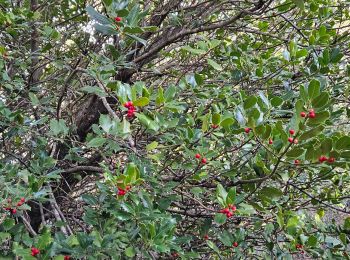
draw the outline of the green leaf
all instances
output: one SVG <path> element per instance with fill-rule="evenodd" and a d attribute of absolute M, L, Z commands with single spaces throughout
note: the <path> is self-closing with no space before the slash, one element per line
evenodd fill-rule
<path fill-rule="evenodd" d="M 158 106 L 164 103 L 165 100 L 164 95 L 164 91 L 162 87 L 159 87 L 158 90 L 158 94 L 156 100 L 156 105 L 158 105 Z"/>
<path fill-rule="evenodd" d="M 114 123 L 108 115 L 101 114 L 99 120 L 99 124 L 103 130 L 107 133 L 109 133 L 110 129 L 114 126 Z"/>
<path fill-rule="evenodd" d="M 36 245 L 38 249 L 42 250 L 46 248 L 53 240 L 51 236 L 51 233 L 48 231 L 45 232 L 45 233 L 40 236 Z"/>
<path fill-rule="evenodd" d="M 64 136 L 68 134 L 69 130 L 69 129 L 66 125 L 64 120 L 63 119 L 59 119 L 58 122 L 56 119 L 52 119 L 50 122 L 50 132 L 54 135 L 56 136 L 62 133 Z"/>
<path fill-rule="evenodd" d="M 299 138 L 299 141 L 308 140 L 306 139 L 312 138 L 318 135 L 319 134 L 324 130 L 324 126 L 318 126 L 308 131 L 303 133 Z"/>
<path fill-rule="evenodd" d="M 299 58 L 304 57 L 308 55 L 308 50 L 306 49 L 302 49 L 296 52 L 296 58 Z"/>
<path fill-rule="evenodd" d="M 126 26 L 125 28 L 124 26 L 123 32 L 128 33 L 135 34 L 142 33 L 144 32 L 142 28 L 140 27 L 132 27 Z"/>
<path fill-rule="evenodd" d="M 135 35 L 127 33 L 124 34 L 126 35 L 138 42 L 139 42 L 143 45 L 145 46 L 147 45 L 147 41 Z"/>
<path fill-rule="evenodd" d="M 315 108 L 320 108 L 324 106 L 328 103 L 329 99 L 329 95 L 328 92 L 322 92 L 320 95 L 315 98 L 312 102 L 312 106 Z"/>
<path fill-rule="evenodd" d="M 350 159 L 350 151 L 343 151 L 345 152 L 341 152 L 340 156 L 341 158 L 345 158 Z"/>
<path fill-rule="evenodd" d="M 110 24 L 113 22 L 110 19 L 103 15 L 99 13 L 91 6 L 87 6 L 86 9 L 87 12 L 91 18 L 91 19 L 95 20 L 100 23 L 103 24 Z"/>
<path fill-rule="evenodd" d="M 32 92 L 28 92 L 30 93 L 28 95 L 30 99 L 33 106 L 37 106 L 41 103 L 40 102 L 36 94 Z"/>
<path fill-rule="evenodd" d="M 151 151 L 157 148 L 158 144 L 158 142 L 157 141 L 153 141 L 153 142 L 147 145 L 146 148 L 147 151 Z"/>
<path fill-rule="evenodd" d="M 252 107 L 256 104 L 257 100 L 258 99 L 254 96 L 252 96 L 248 98 L 244 101 L 244 105 L 243 106 L 245 110 L 246 110 Z"/>
<path fill-rule="evenodd" d="M 101 137 L 97 137 L 92 139 L 88 142 L 87 146 L 91 148 L 95 148 L 103 146 L 106 141 L 106 138 Z"/>
<path fill-rule="evenodd" d="M 227 118 L 223 120 L 223 122 L 222 120 L 220 124 L 221 126 L 226 128 L 234 124 L 234 119 L 232 118 Z"/>
<path fill-rule="evenodd" d="M 136 251 L 135 251 L 134 247 L 127 247 L 125 250 L 125 254 L 126 256 L 131 258 L 135 256 L 136 255 Z"/>
<path fill-rule="evenodd" d="M 206 52 L 205 50 L 199 49 L 195 49 L 189 46 L 185 46 L 180 49 L 182 49 L 194 54 L 199 55 L 205 54 Z"/>
<path fill-rule="evenodd" d="M 271 125 L 266 125 L 264 134 L 262 135 L 262 139 L 266 139 L 265 140 L 269 138 L 271 134 L 272 129 Z"/>
<path fill-rule="evenodd" d="M 225 214 L 220 213 L 216 213 L 214 219 L 214 220 L 217 224 L 221 225 L 225 223 L 227 218 Z"/>
<path fill-rule="evenodd" d="M 308 238 L 307 243 L 307 245 L 310 247 L 315 247 L 317 245 L 317 241 L 318 241 L 316 236 L 312 235 Z"/>
<path fill-rule="evenodd" d="M 226 230 L 223 230 L 223 232 L 219 233 L 219 238 L 222 243 L 226 246 L 231 247 L 233 242 L 233 238 L 231 234 Z"/>
<path fill-rule="evenodd" d="M 283 194 L 283 193 L 280 189 L 273 187 L 265 187 L 261 189 L 259 193 L 262 195 L 267 197 L 273 200 L 276 200 L 280 198 Z"/>
<path fill-rule="evenodd" d="M 10 230 L 15 224 L 15 220 L 13 219 L 7 218 L 3 221 L 2 226 L 6 232 L 7 231 Z"/>
<path fill-rule="evenodd" d="M 98 32 L 104 35 L 118 35 L 119 33 L 116 28 L 110 25 L 104 25 L 98 24 L 94 24 L 94 26 L 97 32 Z"/>
<path fill-rule="evenodd" d="M 217 187 L 217 197 L 221 197 L 224 202 L 226 201 L 227 196 L 227 192 L 224 187 L 220 184 L 218 184 Z"/>
<path fill-rule="evenodd" d="M 273 97 L 270 102 L 271 102 L 271 105 L 275 107 L 280 107 L 278 106 L 282 105 L 283 101 L 283 99 L 279 97 Z"/>
<path fill-rule="evenodd" d="M 137 106 L 142 107 L 148 105 L 150 101 L 149 100 L 147 97 L 142 97 L 133 102 L 134 105 Z"/>
<path fill-rule="evenodd" d="M 80 89 L 80 90 L 84 92 L 90 93 L 91 94 L 95 94 L 101 97 L 106 97 L 107 95 L 104 91 L 97 87 L 90 86 L 86 86 Z"/>
<path fill-rule="evenodd" d="M 214 244 L 215 243 L 209 240 L 206 241 L 209 248 L 210 248 L 218 254 L 220 255 L 220 251 L 218 247 Z"/>
<path fill-rule="evenodd" d="M 331 51 L 330 57 L 330 61 L 333 63 L 337 63 L 342 59 L 343 55 L 341 52 L 341 51 L 337 46 L 335 49 L 334 47 Z"/>
<path fill-rule="evenodd" d="M 164 94 L 164 99 L 165 97 L 166 102 L 172 101 L 175 96 L 176 92 L 176 87 L 174 85 L 170 85 L 172 86 L 169 86 L 166 90 Z"/>
<path fill-rule="evenodd" d="M 317 80 L 313 79 L 309 84 L 308 89 L 308 95 L 310 99 L 312 99 L 316 97 L 320 94 L 320 82 Z"/>
<path fill-rule="evenodd" d="M 304 5 L 304 0 L 293 0 L 293 3 L 302 10 L 304 10 L 305 6 Z"/>
<path fill-rule="evenodd" d="M 89 194 L 83 194 L 82 197 L 83 201 L 87 203 L 89 205 L 93 205 L 91 206 L 98 205 L 98 203 L 97 199 L 93 196 Z"/>
<path fill-rule="evenodd" d="M 224 68 L 220 67 L 222 66 L 220 65 L 213 60 L 208 58 L 207 60 L 208 64 L 216 70 L 220 71 Z"/>
<path fill-rule="evenodd" d="M 226 203 L 229 204 L 233 204 L 235 203 L 236 195 L 236 187 L 231 187 L 229 190 L 229 191 L 226 198 Z"/>
<path fill-rule="evenodd" d="M 122 132 L 124 135 L 130 134 L 129 133 L 131 132 L 130 127 L 130 122 L 128 120 L 124 119 L 123 120 L 121 124 Z"/>
<path fill-rule="evenodd" d="M 321 150 L 317 148 L 311 147 L 309 147 L 306 152 L 305 155 L 305 159 L 312 162 L 318 159 L 321 154 Z"/>
<path fill-rule="evenodd" d="M 346 217 L 348 218 L 345 218 L 343 227 L 344 227 L 345 230 L 350 230 L 350 217 Z"/>
<path fill-rule="evenodd" d="M 154 121 L 145 115 L 144 114 L 136 113 L 136 115 L 140 122 L 142 124 L 148 129 L 156 131 L 160 130 L 159 129 L 159 125 Z"/>
<path fill-rule="evenodd" d="M 287 152 L 286 155 L 287 157 L 296 158 L 302 155 L 305 151 L 303 148 L 293 148 L 293 149 Z"/>
<path fill-rule="evenodd" d="M 328 154 L 332 149 L 332 139 L 330 138 L 326 138 L 326 139 L 322 141 L 321 146 L 321 150 L 323 154 Z"/>
<path fill-rule="evenodd" d="M 338 150 L 350 150 L 350 137 L 348 136 L 344 136 L 340 138 L 336 141 L 335 149 L 336 148 Z"/>
<path fill-rule="evenodd" d="M 215 125 L 219 125 L 221 117 L 220 114 L 216 113 L 212 115 L 212 123 Z"/>

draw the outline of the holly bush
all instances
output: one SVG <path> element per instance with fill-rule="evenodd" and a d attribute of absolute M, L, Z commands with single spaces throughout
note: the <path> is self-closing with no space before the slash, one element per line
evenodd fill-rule
<path fill-rule="evenodd" d="M 350 2 L 340 0 L 303 0 L 197 1 L 177 0 L 160 1 L 114 0 L 92 1 L 0 0 L 0 259 L 215 259 L 348 259 L 350 224 L 348 203 L 350 187 L 349 84 Z"/>

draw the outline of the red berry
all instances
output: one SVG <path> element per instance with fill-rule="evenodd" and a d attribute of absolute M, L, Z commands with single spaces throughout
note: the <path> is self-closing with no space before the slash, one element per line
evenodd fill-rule
<path fill-rule="evenodd" d="M 293 142 L 294 144 L 298 144 L 298 139 L 294 139 Z"/>
<path fill-rule="evenodd" d="M 235 212 L 237 209 L 235 205 L 233 205 L 230 207 L 233 212 Z"/>
<path fill-rule="evenodd" d="M 309 115 L 310 118 L 315 118 L 316 116 L 314 112 L 310 112 Z"/>
<path fill-rule="evenodd" d="M 292 136 L 293 135 L 295 134 L 295 130 L 291 129 L 290 128 L 289 132 Z"/>
<path fill-rule="evenodd" d="M 229 208 L 226 208 L 222 210 L 224 214 L 225 213 L 226 214 L 230 212 Z"/>
<path fill-rule="evenodd" d="M 40 254 L 40 253 L 39 249 L 38 249 L 34 247 L 32 248 L 31 249 L 31 254 L 32 256 L 36 256 L 36 255 Z"/>
<path fill-rule="evenodd" d="M 229 211 L 229 212 L 226 213 L 227 218 L 229 218 L 233 216 L 233 213 Z"/>
<path fill-rule="evenodd" d="M 204 240 L 208 240 L 209 238 L 209 236 L 207 234 L 203 236 Z"/>
<path fill-rule="evenodd" d="M 124 106 L 124 107 L 128 108 L 132 108 L 133 106 L 133 102 L 131 101 L 129 101 L 125 103 Z"/>
<path fill-rule="evenodd" d="M 118 188 L 118 194 L 119 196 L 123 196 L 127 193 L 126 192 L 124 189 Z"/>
<path fill-rule="evenodd" d="M 171 255 L 174 257 L 178 257 L 180 255 L 176 252 L 173 252 Z"/>
<path fill-rule="evenodd" d="M 300 161 L 298 160 L 294 160 L 294 164 L 296 165 L 300 164 Z"/>
<path fill-rule="evenodd" d="M 12 211 L 12 214 L 16 214 L 17 210 L 16 209 L 12 209 L 11 213 Z"/>
<path fill-rule="evenodd" d="M 273 140 L 271 139 L 269 139 L 269 144 L 273 144 Z"/>
<path fill-rule="evenodd" d="M 300 116 L 304 118 L 305 116 L 306 118 L 306 113 L 304 112 L 302 112 L 301 111 Z"/>
<path fill-rule="evenodd" d="M 9 207 L 5 207 L 4 209 L 8 211 L 9 211 L 13 210 Z"/>
<path fill-rule="evenodd" d="M 204 158 L 200 161 L 204 164 L 208 163 L 207 162 L 207 160 L 208 159 Z"/>
<path fill-rule="evenodd" d="M 246 128 L 244 129 L 245 133 L 249 133 L 251 130 L 251 128 Z"/>
<path fill-rule="evenodd" d="M 200 157 L 201 159 L 201 156 L 198 152 L 195 156 L 195 158 L 199 159 Z"/>
<path fill-rule="evenodd" d="M 117 22 L 121 22 L 122 20 L 122 18 L 120 17 L 115 17 L 115 21 Z"/>
<path fill-rule="evenodd" d="M 25 198 L 22 197 L 20 200 L 23 204 L 25 202 Z"/>
<path fill-rule="evenodd" d="M 72 258 L 70 256 L 66 255 L 65 257 L 64 255 L 64 260 L 70 260 Z"/>
<path fill-rule="evenodd" d="M 219 126 L 214 124 L 211 126 L 213 129 L 217 129 Z"/>
<path fill-rule="evenodd" d="M 292 137 L 289 137 L 288 140 L 288 142 L 293 143 L 293 141 L 294 141 Z"/>
<path fill-rule="evenodd" d="M 234 242 L 233 245 L 234 247 L 238 247 L 238 242 Z"/>
<path fill-rule="evenodd" d="M 129 191 L 131 188 L 131 186 L 129 185 L 127 186 L 126 187 L 126 191 Z"/>
<path fill-rule="evenodd" d="M 21 201 L 17 203 L 17 207 L 19 207 L 23 205 L 23 202 Z"/>
<path fill-rule="evenodd" d="M 310 113 L 315 113 L 314 109 L 310 109 L 309 112 Z"/>
<path fill-rule="evenodd" d="M 326 156 L 323 156 L 319 157 L 319 162 L 324 163 L 322 162 L 327 161 L 327 157 Z"/>
<path fill-rule="evenodd" d="M 335 162 L 335 158 L 334 157 L 330 157 L 328 160 L 329 163 L 331 163 Z"/>

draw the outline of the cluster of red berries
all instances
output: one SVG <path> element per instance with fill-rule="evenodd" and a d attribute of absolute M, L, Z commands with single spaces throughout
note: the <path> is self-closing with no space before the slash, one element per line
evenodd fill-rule
<path fill-rule="evenodd" d="M 296 248 L 297 250 L 301 250 L 300 254 L 301 253 L 302 254 L 305 252 L 301 249 L 303 249 L 303 245 L 299 244 L 296 244 Z"/>
<path fill-rule="evenodd" d="M 176 258 L 180 256 L 179 255 L 177 252 L 173 252 L 171 253 L 172 257 Z"/>
<path fill-rule="evenodd" d="M 333 157 L 328 158 L 325 156 L 320 156 L 319 158 L 319 162 L 322 163 L 327 161 L 327 162 L 331 163 L 335 162 L 335 158 Z"/>
<path fill-rule="evenodd" d="M 12 207 L 11 205 L 12 201 L 12 199 L 10 198 L 6 201 L 8 202 L 8 206 L 3 208 L 8 211 L 10 211 L 12 214 L 16 214 L 17 213 L 17 209 Z M 25 198 L 21 198 L 19 202 L 17 203 L 15 207 L 19 207 L 23 205 L 25 202 Z"/>
<path fill-rule="evenodd" d="M 202 164 L 206 164 L 207 163 L 207 159 L 206 158 L 202 158 L 201 161 Z M 201 157 L 201 156 L 198 152 L 195 156 L 196 159 L 200 159 Z"/>
<path fill-rule="evenodd" d="M 120 17 L 115 17 L 114 20 L 118 23 L 122 21 L 122 18 Z"/>
<path fill-rule="evenodd" d="M 301 117 L 305 118 L 307 115 L 309 118 L 315 118 L 316 116 L 314 109 L 310 109 L 308 115 L 305 113 L 307 112 L 301 112 L 300 115 Z"/>
<path fill-rule="evenodd" d="M 136 108 L 134 106 L 132 101 L 129 101 L 125 103 L 124 106 L 124 107 L 128 109 L 127 116 L 129 118 L 133 118 L 135 116 Z"/>
<path fill-rule="evenodd" d="M 298 139 L 291 137 L 289 137 L 288 140 L 288 142 L 296 144 L 298 143 Z M 289 132 L 292 137 L 295 133 L 295 130 L 291 129 L 290 128 Z"/>
<path fill-rule="evenodd" d="M 225 214 L 227 218 L 229 218 L 233 216 L 235 211 L 237 210 L 236 206 L 234 205 L 229 204 L 228 207 L 223 209 L 218 212 L 221 213 Z"/>
<path fill-rule="evenodd" d="M 249 128 L 246 128 L 244 129 L 245 133 L 249 134 L 249 132 L 253 129 Z"/>
<path fill-rule="evenodd" d="M 38 248 L 32 247 L 31 250 L 31 254 L 32 256 L 36 256 L 36 255 L 40 254 L 40 250 Z"/>
<path fill-rule="evenodd" d="M 117 195 L 120 196 L 124 196 L 131 188 L 131 186 L 127 186 L 125 187 L 127 188 L 123 189 L 119 187 L 116 188 L 118 188 L 118 192 Z"/>

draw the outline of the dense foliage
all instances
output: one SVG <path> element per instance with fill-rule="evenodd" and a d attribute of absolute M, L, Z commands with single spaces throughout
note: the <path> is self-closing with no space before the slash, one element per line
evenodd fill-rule
<path fill-rule="evenodd" d="M 342 0 L 252 0 L 248 1 L 200 0 L 105 0 L 101 1 L 65 0 L 0 0 L 0 259 L 7 259 L 148 259 L 290 259 L 294 258 L 337 259 L 348 258 L 350 231 L 350 211 L 346 203 L 350 196 L 350 179 L 349 92 L 350 2 Z"/>

